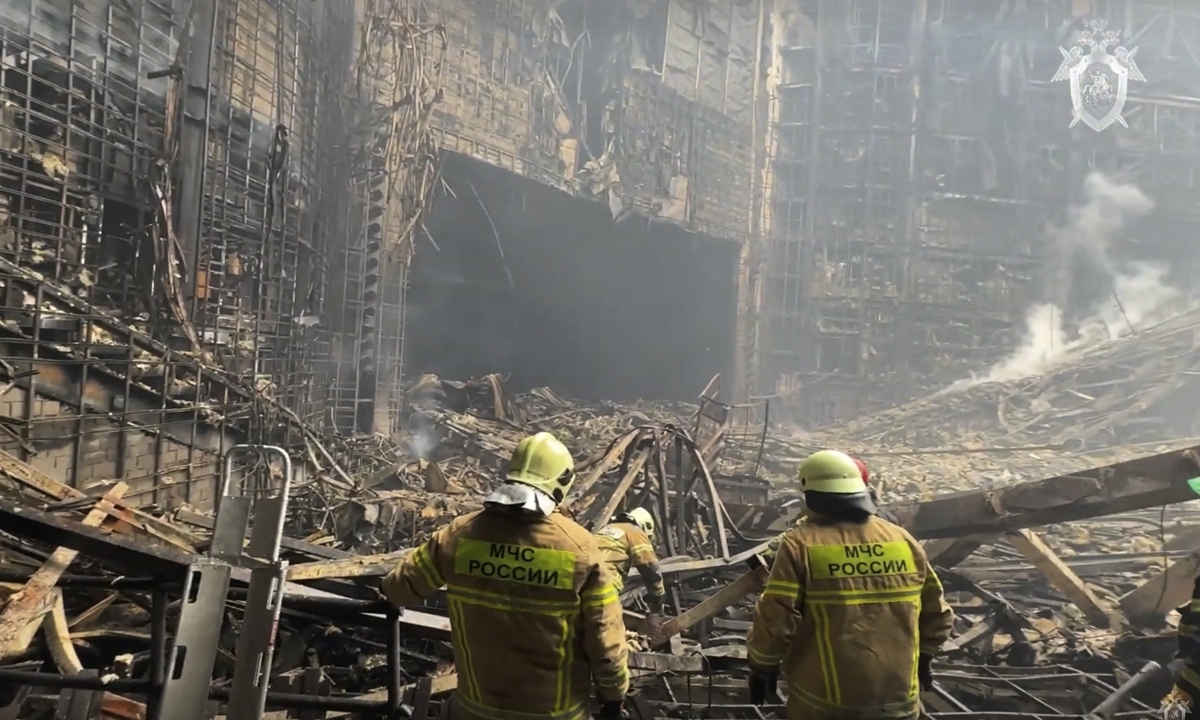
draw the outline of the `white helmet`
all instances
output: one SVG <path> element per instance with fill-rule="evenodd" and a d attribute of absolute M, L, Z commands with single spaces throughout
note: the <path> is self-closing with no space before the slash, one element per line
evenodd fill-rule
<path fill-rule="evenodd" d="M 655 534 L 655 521 L 651 513 L 643 508 L 639 507 L 631 510 L 626 514 L 631 521 L 638 526 L 649 537 L 653 538 Z"/>

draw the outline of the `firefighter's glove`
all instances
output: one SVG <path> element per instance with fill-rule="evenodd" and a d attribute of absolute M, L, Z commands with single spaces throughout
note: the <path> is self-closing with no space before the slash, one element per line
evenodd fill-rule
<path fill-rule="evenodd" d="M 646 594 L 646 603 L 649 609 L 652 614 L 661 614 L 664 606 L 664 600 L 663 596 L 655 594 Z"/>
<path fill-rule="evenodd" d="M 932 660 L 932 656 L 924 654 L 919 654 L 918 661 L 917 673 L 919 685 L 922 691 L 928 692 L 933 690 Z"/>
<path fill-rule="evenodd" d="M 765 704 L 769 698 L 774 698 L 777 693 L 777 682 L 778 676 L 773 673 L 768 673 L 756 671 L 752 671 L 749 678 L 749 687 L 751 703 L 756 706 L 761 706 Z"/>
<path fill-rule="evenodd" d="M 598 716 L 600 720 L 621 720 L 624 716 L 623 710 L 624 702 L 623 700 L 604 702 L 601 706 L 600 712 Z"/>

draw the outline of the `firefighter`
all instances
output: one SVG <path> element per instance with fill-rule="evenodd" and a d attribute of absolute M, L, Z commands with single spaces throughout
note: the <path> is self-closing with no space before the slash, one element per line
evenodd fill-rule
<path fill-rule="evenodd" d="M 483 510 L 458 517 L 403 559 L 383 581 L 384 596 L 400 607 L 414 606 L 445 586 L 451 623 L 453 652 L 459 678 L 456 708 L 461 717 L 488 720 L 582 720 L 589 717 L 589 679 L 594 685 L 601 704 L 600 718 L 620 718 L 629 680 L 623 618 L 618 596 L 592 534 L 556 511 L 575 481 L 573 460 L 567 448 L 550 433 L 542 432 L 521 440 L 512 455 L 505 483 L 486 498 Z"/>
<path fill-rule="evenodd" d="M 665 591 L 654 548 L 655 522 L 650 512 L 640 507 L 618 515 L 608 524 L 596 533 L 597 542 L 610 571 L 610 578 L 620 593 L 624 580 L 632 566 L 637 569 L 645 584 L 647 604 L 654 615 L 662 612 Z"/>
<path fill-rule="evenodd" d="M 871 501 L 875 504 L 877 516 L 893 524 L 899 524 L 895 515 L 886 509 L 878 507 L 879 501 L 876 489 L 870 485 L 870 471 L 863 460 L 856 458 L 852 458 L 854 463 L 860 472 L 864 484 L 866 484 Z M 764 560 L 772 562 L 782 540 L 787 533 L 786 530 L 771 541 L 761 555 Z"/>
<path fill-rule="evenodd" d="M 880 519 L 854 459 L 840 452 L 826 450 L 815 453 L 802 463 L 798 472 L 807 507 L 806 516 L 782 539 L 765 588 L 757 604 L 747 642 L 752 702 L 760 705 L 775 692 L 778 673 L 786 673 L 789 720 L 830 720 L 840 718 L 915 720 L 920 712 L 919 690 L 932 688 L 931 660 L 952 631 L 953 616 L 939 581 L 918 542 L 904 529 Z"/>
<path fill-rule="evenodd" d="M 1175 659 L 1171 666 L 1174 670 L 1174 684 L 1172 690 L 1162 701 L 1163 707 L 1180 706 L 1190 712 L 1194 712 L 1196 708 L 1194 700 L 1200 693 L 1200 576 L 1195 581 L 1189 605 L 1178 609 L 1181 616 L 1177 633 L 1177 651 Z"/>

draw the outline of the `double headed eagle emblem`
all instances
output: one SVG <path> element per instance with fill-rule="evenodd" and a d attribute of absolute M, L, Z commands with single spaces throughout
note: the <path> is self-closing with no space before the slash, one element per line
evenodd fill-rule
<path fill-rule="evenodd" d="M 1071 128 L 1081 121 L 1096 131 L 1102 131 L 1115 121 L 1126 127 L 1127 123 L 1121 115 L 1127 96 L 1128 80 L 1147 81 L 1135 62 L 1137 47 L 1130 50 L 1120 45 L 1120 33 L 1108 28 L 1106 19 L 1093 19 L 1077 34 L 1076 45 L 1069 50 L 1059 47 L 1064 60 L 1050 81 L 1069 80 L 1074 113 Z M 1116 46 L 1111 55 L 1108 48 Z"/>

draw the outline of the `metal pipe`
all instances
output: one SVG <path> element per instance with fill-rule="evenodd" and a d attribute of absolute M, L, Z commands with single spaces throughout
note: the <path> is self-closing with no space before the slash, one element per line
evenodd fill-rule
<path fill-rule="evenodd" d="M 366 614 L 385 614 L 393 604 L 383 600 L 364 600 L 334 596 L 303 596 L 287 595 L 284 600 L 284 608 L 317 614 L 321 611 L 338 613 L 341 620 L 343 614 L 357 613 Z M 178 593 L 181 589 L 181 582 L 150 577 L 110 577 L 83 575 L 64 575 L 56 585 L 60 587 L 95 588 L 133 590 L 162 590 Z M 0 582 L 25 583 L 33 576 L 32 572 L 0 570 Z M 228 596 L 233 599 L 244 599 L 249 589 L 242 587 L 231 587 Z M 375 626 L 380 624 L 377 618 L 374 623 L 364 620 L 364 624 Z"/>
<path fill-rule="evenodd" d="M 59 587 L 87 587 L 134 590 L 139 589 L 149 590 L 161 585 L 178 588 L 180 583 L 151 577 L 108 577 L 84 575 L 63 575 L 55 585 Z M 19 583 L 25 583 L 33 576 L 33 572 L 6 570 L 0 570 L 0 582 Z"/>
<path fill-rule="evenodd" d="M 402 681 L 400 617 L 402 611 L 397 606 L 390 606 L 387 612 L 388 627 L 387 648 L 388 675 L 386 708 L 389 720 L 400 718 L 403 701 Z"/>
<path fill-rule="evenodd" d="M 1088 720 L 1108 720 L 1130 696 L 1136 688 L 1162 670 L 1162 666 L 1156 662 L 1150 660 L 1135 674 L 1118 687 L 1116 691 L 1094 708 L 1087 716 Z"/>
<path fill-rule="evenodd" d="M 677 553 L 686 553 L 689 542 L 689 527 L 685 517 L 686 509 L 686 498 L 684 472 L 684 446 L 682 437 L 676 432 L 674 440 L 675 462 L 676 522 L 678 537 Z"/>
<path fill-rule="evenodd" d="M 97 676 L 65 675 L 0 669 L 0 683 L 12 685 L 62 689 L 97 690 L 122 694 L 147 692 L 152 684 L 145 680 L 119 679 L 106 681 Z M 306 709 L 360 713 L 386 717 L 391 713 L 387 701 L 368 700 L 358 696 L 323 696 L 276 692 L 267 692 L 267 707 L 282 709 Z M 209 699 L 219 701 L 229 701 L 231 689 L 227 687 L 212 687 L 208 694 Z M 402 705 L 398 711 L 400 715 L 392 717 L 404 716 L 405 711 Z"/>
<path fill-rule="evenodd" d="M 153 589 L 151 607 L 151 644 L 150 667 L 150 686 L 146 698 L 146 720 L 162 720 L 162 700 L 166 677 L 166 667 L 168 650 L 167 619 L 168 594 L 164 586 L 160 585 Z"/>

